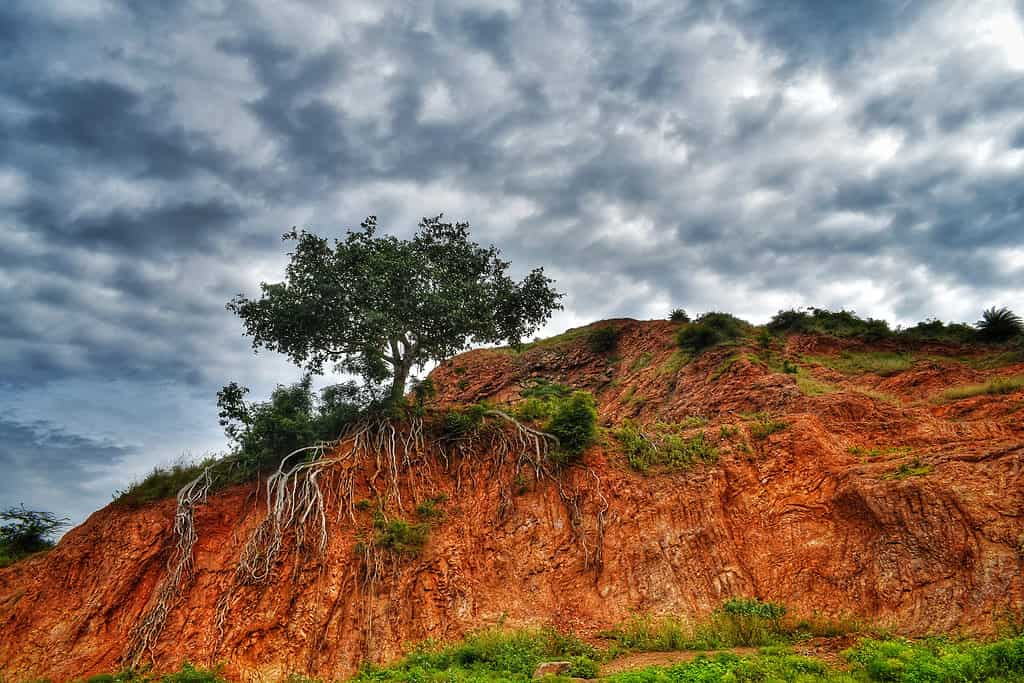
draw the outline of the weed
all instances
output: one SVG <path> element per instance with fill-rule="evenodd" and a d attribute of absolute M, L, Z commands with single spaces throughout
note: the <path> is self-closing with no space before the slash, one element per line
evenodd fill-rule
<path fill-rule="evenodd" d="M 681 328 L 677 334 L 677 343 L 683 350 L 693 353 L 698 353 L 713 346 L 739 339 L 749 331 L 751 325 L 729 314 L 718 312 L 710 312 L 704 314 L 691 323 Z"/>
<path fill-rule="evenodd" d="M 634 372 L 647 367 L 650 363 L 652 359 L 652 354 L 649 352 L 642 352 L 631 365 L 630 370 Z"/>
<path fill-rule="evenodd" d="M 754 415 L 752 420 L 748 425 L 749 430 L 751 437 L 757 440 L 764 440 L 770 435 L 784 430 L 788 427 L 788 423 L 784 421 L 770 417 L 768 414 L 760 413 Z"/>
<path fill-rule="evenodd" d="M 902 463 L 899 467 L 883 476 L 884 479 L 901 480 L 915 476 L 921 476 L 929 474 L 934 469 L 932 465 L 923 461 L 919 458 L 915 458 L 911 461 Z"/>
<path fill-rule="evenodd" d="M 423 500 L 416 508 L 417 514 L 421 520 L 428 521 L 443 518 L 445 513 L 438 506 L 442 505 L 448 501 L 447 495 L 441 494 Z"/>
<path fill-rule="evenodd" d="M 730 440 L 736 437 L 739 433 L 739 428 L 733 425 L 728 425 L 722 424 L 719 429 L 719 438 L 723 440 Z"/>
<path fill-rule="evenodd" d="M 908 446 L 855 446 L 848 447 L 847 452 L 852 455 L 867 458 L 893 457 L 895 456 L 904 457 L 910 454 L 913 449 Z"/>
<path fill-rule="evenodd" d="M 400 555 L 414 555 L 418 554 L 426 542 L 429 532 L 429 526 L 424 523 L 412 523 L 399 518 L 388 519 L 382 512 L 378 511 L 374 516 L 373 525 L 377 532 L 372 542 L 376 547 L 387 550 Z"/>
<path fill-rule="evenodd" d="M 940 402 L 954 401 L 981 395 L 999 395 L 1012 393 L 1024 388 L 1024 375 L 1019 376 L 995 378 L 980 384 L 965 385 L 948 389 L 940 395 Z"/>
<path fill-rule="evenodd" d="M 677 433 L 682 428 L 679 424 L 657 423 L 651 427 L 650 434 L 643 431 L 640 426 L 631 421 L 627 421 L 611 433 L 621 445 L 631 467 L 642 472 L 653 466 L 665 466 L 671 468 L 685 468 L 699 461 L 710 463 L 718 462 L 718 449 L 707 439 L 703 431 L 689 437 Z"/>
<path fill-rule="evenodd" d="M 559 439 L 559 450 L 555 458 L 561 463 L 566 463 L 579 457 L 594 440 L 597 433 L 597 413 L 594 398 L 589 392 L 576 391 L 569 398 L 562 401 L 546 427 L 546 431 Z"/>
<path fill-rule="evenodd" d="M 604 354 L 612 352 L 617 348 L 620 334 L 620 332 L 617 328 L 610 326 L 601 326 L 590 331 L 587 336 L 587 344 L 589 349 L 596 354 Z"/>
<path fill-rule="evenodd" d="M 910 354 L 884 351 L 868 351 L 858 352 L 846 351 L 837 356 L 807 356 L 806 360 L 831 368 L 845 374 L 855 375 L 872 373 L 884 376 L 892 375 L 908 369 L 912 366 L 914 359 Z"/>
<path fill-rule="evenodd" d="M 709 377 L 710 381 L 716 381 L 729 372 L 736 363 L 742 358 L 742 354 L 731 354 L 724 359 L 723 359 Z"/>
<path fill-rule="evenodd" d="M 691 355 L 681 350 L 677 349 L 672 354 L 658 369 L 659 373 L 667 375 L 675 375 L 692 359 Z"/>

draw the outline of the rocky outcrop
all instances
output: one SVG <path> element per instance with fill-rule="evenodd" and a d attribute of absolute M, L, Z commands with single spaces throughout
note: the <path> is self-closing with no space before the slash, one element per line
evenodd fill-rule
<path fill-rule="evenodd" d="M 516 481 L 496 472 L 485 453 L 465 461 L 435 462 L 399 482 L 408 511 L 426 496 L 445 494 L 444 513 L 419 556 L 388 556 L 371 582 L 358 549 L 370 529 L 371 511 L 332 516 L 326 551 L 296 550 L 289 540 L 269 584 L 238 583 L 234 574 L 244 543 L 263 515 L 263 498 L 252 484 L 221 492 L 196 509 L 194 571 L 185 579 L 150 655 L 158 668 L 175 668 L 181 661 L 222 662 L 231 677 L 272 679 L 294 671 L 327 679 L 348 674 L 362 661 L 393 659 L 406 644 L 426 638 L 450 639 L 487 624 L 551 624 L 591 635 L 638 610 L 698 617 L 733 595 L 779 600 L 797 612 L 863 616 L 908 632 L 992 629 L 992 612 L 1024 602 L 1024 393 L 976 397 L 944 405 L 929 400 L 949 385 L 1024 372 L 1022 363 L 981 371 L 961 357 L 977 351 L 937 346 L 900 348 L 915 360 L 902 373 L 846 375 L 809 359 L 874 348 L 813 337 L 794 337 L 773 354 L 793 359 L 828 392 L 807 396 L 793 375 L 773 371 L 762 349 L 717 348 L 683 365 L 672 344 L 673 325 L 665 322 L 608 321 L 622 330 L 618 351 L 600 356 L 589 351 L 580 333 L 522 350 L 473 351 L 446 363 L 433 373 L 442 404 L 479 400 L 510 401 L 536 376 L 594 392 L 602 423 L 672 421 L 700 415 L 719 449 L 719 462 L 671 472 L 634 473 L 610 437 L 586 453 L 583 464 L 562 474 L 563 495 L 547 480 Z M 46 677 L 59 681 L 117 668 L 133 628 L 151 604 L 172 551 L 173 500 L 143 507 L 108 506 L 94 514 L 50 552 L 0 571 L 0 659 L 6 679 Z M 761 440 L 750 433 L 755 411 L 766 411 L 787 426 Z M 355 478 L 356 497 L 370 498 L 374 463 L 368 462 Z M 564 496 L 578 500 L 582 516 L 571 515 Z"/>

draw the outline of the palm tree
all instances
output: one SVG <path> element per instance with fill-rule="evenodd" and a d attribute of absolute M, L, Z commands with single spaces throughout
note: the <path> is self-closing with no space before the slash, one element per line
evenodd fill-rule
<path fill-rule="evenodd" d="M 1005 341 L 1019 335 L 1024 335 L 1024 321 L 1009 309 L 1005 307 L 997 308 L 993 307 L 984 311 L 981 320 L 976 323 L 980 338 L 986 341 Z"/>

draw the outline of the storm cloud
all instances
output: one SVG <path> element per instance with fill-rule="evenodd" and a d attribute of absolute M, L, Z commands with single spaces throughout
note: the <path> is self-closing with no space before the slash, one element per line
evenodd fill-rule
<path fill-rule="evenodd" d="M 990 304 L 1024 308 L 1024 6 L 1019 2 L 634 2 L 528 3 L 511 0 L 424 3 L 350 2 L 249 3 L 13 0 L 0 7 L 0 408 L 7 482 L 0 503 L 11 503 L 30 482 L 34 504 L 60 511 L 73 491 L 76 520 L 120 486 L 158 462 L 219 447 L 213 396 L 220 385 L 236 379 L 263 393 L 298 374 L 274 354 L 254 355 L 224 302 L 280 276 L 285 257 L 280 235 L 294 225 L 336 237 L 371 213 L 386 231 L 408 236 L 421 216 L 440 213 L 471 221 L 475 238 L 498 245 L 520 273 L 542 264 L 568 296 L 547 332 L 607 316 L 662 317 L 675 305 L 691 311 L 728 310 L 758 322 L 789 305 L 844 307 L 905 325 L 930 316 L 971 322 Z M 41 448 L 48 454 L 33 467 L 27 455 Z"/>

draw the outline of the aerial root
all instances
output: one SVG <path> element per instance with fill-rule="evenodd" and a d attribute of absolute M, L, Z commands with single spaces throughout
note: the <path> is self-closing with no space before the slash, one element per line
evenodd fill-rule
<path fill-rule="evenodd" d="M 150 653 L 166 621 L 173 603 L 179 594 L 183 578 L 191 578 L 193 567 L 193 549 L 198 539 L 194 525 L 194 511 L 197 506 L 205 502 L 214 480 L 212 473 L 214 465 L 210 465 L 178 492 L 173 532 L 176 543 L 167 563 L 167 572 L 160 585 L 152 605 L 129 635 L 129 644 L 121 660 L 130 668 L 138 667 L 146 653 Z"/>

